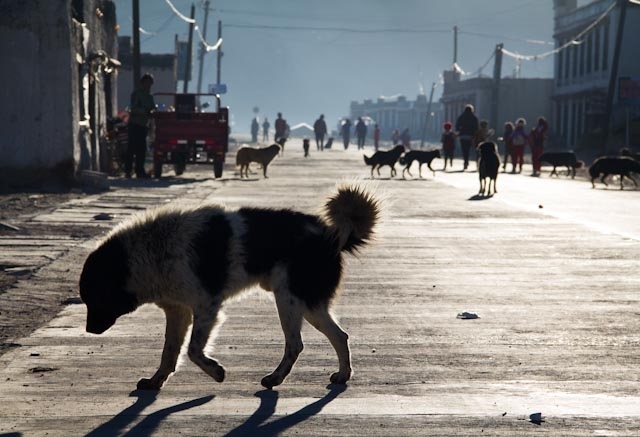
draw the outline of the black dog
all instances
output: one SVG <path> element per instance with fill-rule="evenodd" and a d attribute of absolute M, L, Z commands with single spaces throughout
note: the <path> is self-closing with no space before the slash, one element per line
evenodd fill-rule
<path fill-rule="evenodd" d="M 435 170 L 431 166 L 431 162 L 436 158 L 441 158 L 441 154 L 439 149 L 427 151 L 417 150 L 412 150 L 406 153 L 404 156 L 400 157 L 399 163 L 406 166 L 403 170 L 403 177 L 404 179 L 405 170 L 411 176 L 410 168 L 413 162 L 416 161 L 419 163 L 419 176 L 421 179 L 421 167 L 425 162 L 435 177 Z"/>
<path fill-rule="evenodd" d="M 566 176 L 571 175 L 572 179 L 575 178 L 576 169 L 582 167 L 584 163 L 578 160 L 576 154 L 573 152 L 545 152 L 540 157 L 540 162 L 545 162 L 553 166 L 553 170 L 551 171 L 550 176 L 556 175 L 557 177 L 556 167 L 561 166 L 566 166 L 568 172 Z"/>
<path fill-rule="evenodd" d="M 625 176 L 631 180 L 637 188 L 638 185 L 636 181 L 629 173 L 640 173 L 640 162 L 637 161 L 630 157 L 622 156 L 617 156 L 615 157 L 602 157 L 595 160 L 589 168 L 589 173 L 591 177 L 592 187 L 595 188 L 594 180 L 600 175 L 603 175 L 600 179 L 605 186 L 609 186 L 604 179 L 611 174 L 620 175 L 620 189 L 623 190 L 623 181 Z"/>
<path fill-rule="evenodd" d="M 333 137 L 329 137 L 325 145 L 324 146 L 325 149 L 331 149 L 333 141 L 334 140 Z"/>
<path fill-rule="evenodd" d="M 309 156 L 309 150 L 310 144 L 309 146 L 310 141 L 308 138 L 304 138 L 303 141 L 304 158 Z"/>
<path fill-rule="evenodd" d="M 383 166 L 391 166 L 391 177 L 396 175 L 395 164 L 405 150 L 403 145 L 396 145 L 393 149 L 386 151 L 377 151 L 370 157 L 364 156 L 364 160 L 365 164 L 371 166 L 371 177 L 374 178 L 373 172 L 375 168 L 380 177 L 380 168 Z"/>
<path fill-rule="evenodd" d="M 477 149 L 479 155 L 478 166 L 480 187 L 479 194 L 484 196 L 486 190 L 487 197 L 491 195 L 491 182 L 493 182 L 493 194 L 497 193 L 496 186 L 496 182 L 500 165 L 500 159 L 497 146 L 494 142 L 482 142 Z M 487 185 L 486 181 L 487 177 L 489 181 Z"/>

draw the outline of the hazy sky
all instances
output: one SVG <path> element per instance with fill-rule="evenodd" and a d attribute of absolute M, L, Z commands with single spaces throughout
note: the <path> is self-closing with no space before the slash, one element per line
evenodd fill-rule
<path fill-rule="evenodd" d="M 266 116 L 272 121 L 280 110 L 291 126 L 304 121 L 310 124 L 323 112 L 332 127 L 341 116 L 348 115 L 350 101 L 402 94 L 412 101 L 424 86 L 427 96 L 434 81 L 438 84 L 434 96 L 437 100 L 441 96 L 440 73 L 451 67 L 453 59 L 453 26 L 458 26 L 458 63 L 465 72 L 477 72 L 482 66 L 483 75 L 492 76 L 494 47 L 503 42 L 506 50 L 524 55 L 537 55 L 553 49 L 553 0 L 212 0 L 206 40 L 213 45 L 217 36 L 217 20 L 223 21 L 223 53 L 221 82 L 228 85 L 228 94 L 223 96 L 223 105 L 231 107 L 235 131 L 247 132 L 254 107 L 259 107 L 259 118 Z M 186 42 L 188 35 L 188 24 L 175 15 L 165 0 L 141 0 L 141 27 L 152 35 L 141 34 L 142 52 L 172 53 L 175 34 Z M 521 77 L 551 77 L 553 72 L 553 56 L 535 61 L 523 61 L 520 66 Z M 131 0 L 115 0 L 121 35 L 131 35 Z M 188 16 L 192 2 L 196 4 L 196 19 L 201 29 L 204 24 L 203 0 L 170 0 L 181 13 Z M 216 74 L 216 52 L 209 52 L 205 58 L 203 84 L 214 83 Z M 516 67 L 515 59 L 504 57 L 503 76 L 512 75 Z M 197 74 L 189 88 L 195 92 Z"/>

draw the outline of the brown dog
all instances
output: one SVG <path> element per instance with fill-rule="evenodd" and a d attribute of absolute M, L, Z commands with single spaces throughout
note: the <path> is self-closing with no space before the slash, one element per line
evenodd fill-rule
<path fill-rule="evenodd" d="M 259 148 L 246 146 L 240 147 L 237 152 L 236 159 L 236 166 L 240 167 L 240 177 L 242 178 L 244 173 L 248 179 L 249 175 L 249 166 L 251 162 L 257 162 L 263 167 L 263 176 L 268 179 L 267 168 L 269 164 L 281 151 L 281 146 L 278 144 L 273 144 L 263 148 Z"/>

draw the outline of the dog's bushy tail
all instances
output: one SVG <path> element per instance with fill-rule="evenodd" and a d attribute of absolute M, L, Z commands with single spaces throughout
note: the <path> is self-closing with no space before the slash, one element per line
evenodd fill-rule
<path fill-rule="evenodd" d="M 340 250 L 354 253 L 372 239 L 374 228 L 379 218 L 381 211 L 380 201 L 363 187 L 356 184 L 339 186 L 337 193 L 328 199 L 324 209 L 324 215 L 328 225 L 338 239 Z"/>

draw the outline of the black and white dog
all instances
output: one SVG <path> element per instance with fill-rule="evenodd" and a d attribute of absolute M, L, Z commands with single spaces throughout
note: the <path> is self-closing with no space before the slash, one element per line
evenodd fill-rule
<path fill-rule="evenodd" d="M 282 383 L 291 370 L 303 348 L 300 330 L 304 318 L 326 336 L 337 353 L 340 369 L 330 377 L 331 383 L 344 384 L 350 379 L 352 372 L 348 336 L 330 314 L 331 303 L 336 296 L 343 269 L 342 252 L 355 253 L 370 240 L 380 212 L 380 203 L 370 192 L 358 185 L 344 185 L 328 200 L 320 217 L 286 209 L 244 208 L 229 210 L 217 205 L 182 208 L 168 206 L 149 211 L 116 227 L 87 258 L 80 279 L 80 295 L 87 308 L 86 331 L 99 335 L 111 327 L 119 317 L 147 303 L 154 303 L 165 311 L 167 325 L 161 363 L 155 374 L 138 382 L 138 389 L 159 390 L 174 370 L 189 326 L 194 323 L 188 349 L 189 358 L 216 381 L 223 382 L 226 370 L 215 360 L 205 355 L 204 350 L 224 301 L 256 284 L 273 293 L 286 342 L 284 356 L 275 370 L 261 380 L 262 385 L 269 389 Z"/>

